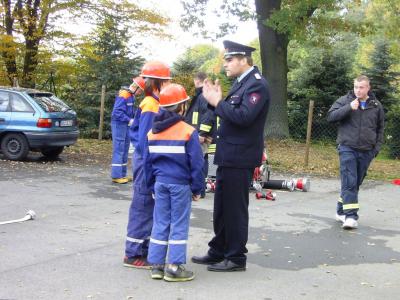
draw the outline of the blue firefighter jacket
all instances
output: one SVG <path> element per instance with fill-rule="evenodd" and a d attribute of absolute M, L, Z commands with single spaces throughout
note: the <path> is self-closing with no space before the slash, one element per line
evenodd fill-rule
<path fill-rule="evenodd" d="M 125 123 L 129 123 L 130 120 L 134 118 L 135 111 L 136 109 L 134 105 L 135 101 L 135 96 L 134 98 L 133 94 L 128 91 L 124 90 L 120 90 L 118 96 L 116 97 L 113 109 L 111 116 L 111 120 L 114 121 Z"/>
<path fill-rule="evenodd" d="M 155 96 L 146 96 L 141 102 L 136 112 L 133 123 L 130 128 L 130 138 L 133 145 L 135 149 L 139 154 L 143 154 L 143 150 L 146 142 L 147 134 L 152 127 L 154 117 L 158 113 L 159 109 L 159 103 Z"/>
<path fill-rule="evenodd" d="M 170 184 L 177 184 L 190 185 L 193 194 L 200 195 L 204 182 L 204 176 L 202 170 L 204 161 L 197 131 L 194 128 L 183 121 L 181 116 L 176 113 L 161 109 L 156 116 L 151 130 L 147 136 L 148 147 L 145 148 L 145 155 L 144 153 L 146 179 L 147 187 L 153 189 L 154 181 Z"/>

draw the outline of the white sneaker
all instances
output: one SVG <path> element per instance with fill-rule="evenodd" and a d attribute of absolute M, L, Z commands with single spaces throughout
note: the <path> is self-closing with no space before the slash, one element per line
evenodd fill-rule
<path fill-rule="evenodd" d="M 336 214 L 335 218 L 337 222 L 338 221 L 344 223 L 346 219 L 346 217 L 347 216 L 343 215 Z"/>
<path fill-rule="evenodd" d="M 352 218 L 346 218 L 344 223 L 343 224 L 342 228 L 345 229 L 356 229 L 358 227 L 358 223 L 357 220 L 356 220 Z"/>

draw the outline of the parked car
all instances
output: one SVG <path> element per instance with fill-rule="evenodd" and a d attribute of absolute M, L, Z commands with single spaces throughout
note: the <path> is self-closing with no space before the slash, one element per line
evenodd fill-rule
<path fill-rule="evenodd" d="M 29 151 L 39 151 L 44 155 L 48 157 L 55 158 L 63 151 L 65 146 L 73 145 L 77 140 L 79 133 L 77 125 L 77 117 L 75 112 L 61 100 L 51 93 L 32 89 L 9 87 L 0 87 L 0 150 L 7 159 L 14 160 L 22 160 L 28 155 Z"/>

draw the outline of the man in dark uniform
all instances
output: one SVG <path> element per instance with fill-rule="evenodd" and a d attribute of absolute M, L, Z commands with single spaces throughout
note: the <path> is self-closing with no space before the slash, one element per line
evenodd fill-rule
<path fill-rule="evenodd" d="M 249 188 L 254 169 L 261 164 L 264 141 L 263 131 L 269 105 L 269 93 L 266 80 L 261 76 L 257 67 L 253 66 L 251 55 L 254 48 L 229 41 L 224 41 L 225 54 L 224 59 L 224 66 L 227 76 L 237 78 L 225 99 L 222 98 L 222 91 L 218 81 L 214 84 L 206 79 L 203 89 L 203 94 L 209 105 L 215 109 L 215 113 L 220 119 L 220 125 L 218 129 L 214 163 L 218 166 L 213 218 L 213 225 L 215 235 L 209 243 L 209 250 L 205 256 L 191 258 L 193 263 L 206 264 L 209 271 L 227 272 L 232 271 L 244 271 L 246 267 L 246 245 L 248 238 L 248 221 Z"/>
<path fill-rule="evenodd" d="M 204 178 L 206 178 L 208 173 L 208 147 L 211 142 L 212 138 L 213 127 L 215 122 L 215 115 L 213 110 L 209 109 L 207 101 L 204 98 L 202 92 L 204 81 L 208 76 L 203 72 L 199 72 L 194 75 L 195 94 L 185 115 L 185 122 L 191 125 L 196 128 L 199 134 L 199 140 L 203 150 L 204 158 L 204 163 L 203 170 Z M 201 192 L 201 198 L 205 198 L 205 193 L 206 185 L 204 180 L 203 188 Z"/>

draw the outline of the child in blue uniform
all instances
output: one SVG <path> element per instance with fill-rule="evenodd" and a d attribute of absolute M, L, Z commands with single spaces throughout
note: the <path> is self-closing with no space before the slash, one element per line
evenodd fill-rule
<path fill-rule="evenodd" d="M 153 218 L 153 226 L 150 240 L 148 260 L 152 265 L 151 278 L 156 279 L 163 279 L 167 281 L 188 281 L 194 278 L 193 272 L 186 270 L 183 266 L 186 262 L 187 243 L 191 208 L 191 200 L 199 201 L 204 179 L 202 171 L 204 162 L 198 134 L 194 128 L 183 121 L 182 115 L 185 111 L 185 102 L 189 99 L 184 88 L 177 84 L 170 84 L 161 90 L 160 97 L 160 111 L 155 117 L 151 131 L 147 134 L 148 147 L 145 148 L 145 172 L 147 185 L 155 192 L 155 204 Z"/>
<path fill-rule="evenodd" d="M 129 127 L 132 123 L 136 109 L 134 105 L 135 101 L 135 96 L 140 95 L 144 89 L 144 80 L 140 77 L 133 78 L 133 83 L 127 88 L 121 88 L 117 97 L 116 97 L 111 117 L 112 141 L 113 150 L 112 153 L 112 159 L 111 174 L 112 182 L 120 184 L 124 184 L 131 180 L 131 177 L 127 177 L 127 172 L 128 152 L 130 143 L 129 134 Z"/>
<path fill-rule="evenodd" d="M 130 128 L 130 136 L 132 144 L 135 149 L 132 160 L 134 180 L 132 201 L 129 211 L 129 215 L 125 248 L 124 266 L 129 267 L 145 269 L 150 269 L 150 265 L 147 261 L 148 247 L 153 221 L 154 200 L 152 196 L 151 190 L 147 188 L 144 173 L 143 149 L 146 142 L 147 134 L 152 127 L 154 116 L 158 113 L 159 107 L 159 93 L 163 85 L 169 82 L 170 78 L 170 70 L 168 66 L 162 62 L 158 61 L 149 61 L 143 67 L 140 76 L 145 79 L 145 87 L 144 89 L 145 97 L 141 102 L 136 112 L 132 126 Z"/>

